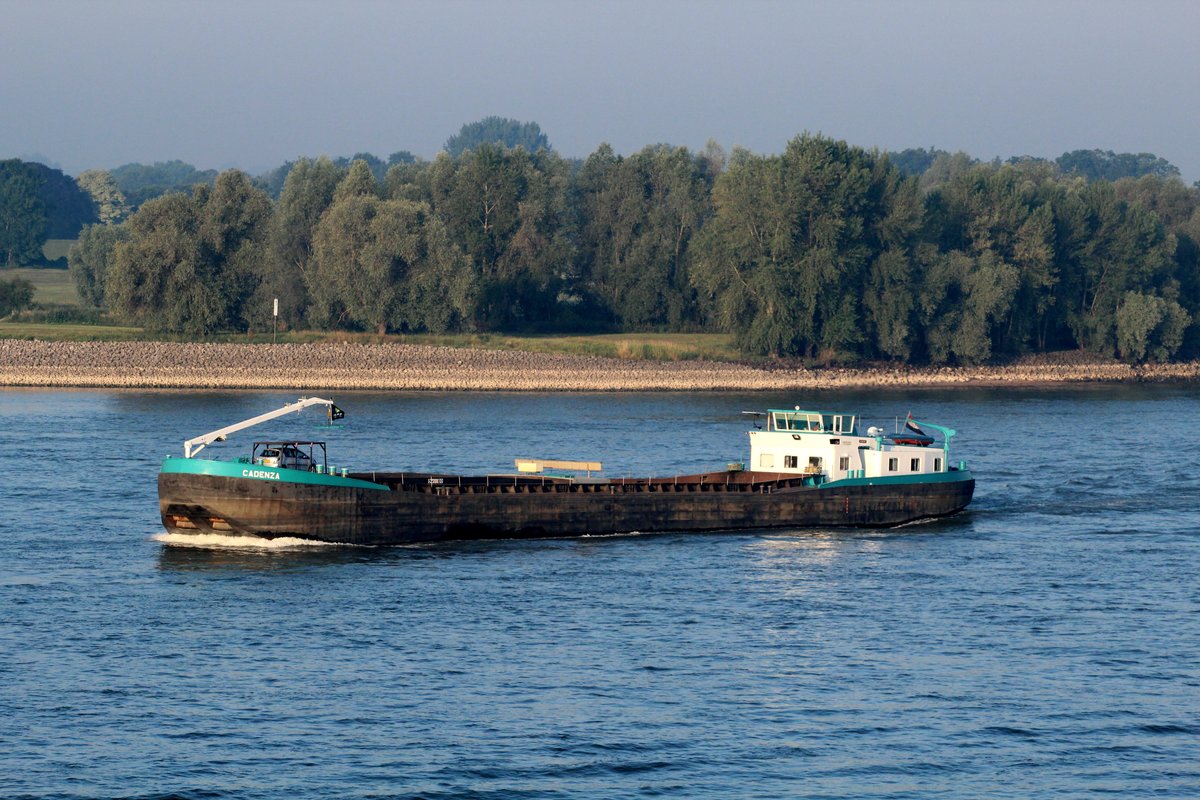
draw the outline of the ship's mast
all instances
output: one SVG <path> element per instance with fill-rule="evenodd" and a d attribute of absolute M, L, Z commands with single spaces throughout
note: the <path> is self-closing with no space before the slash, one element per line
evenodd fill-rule
<path fill-rule="evenodd" d="M 206 446 L 214 442 L 225 440 L 228 435 L 293 412 L 298 412 L 312 405 L 323 405 L 333 408 L 333 400 L 315 398 L 301 398 L 296 402 L 286 404 L 281 408 L 191 439 L 184 442 L 184 452 L 185 458 L 191 458 Z"/>
<path fill-rule="evenodd" d="M 949 470 L 950 448 L 950 440 L 957 434 L 956 430 L 940 425 L 921 421 L 913 420 L 919 427 L 927 427 L 932 428 L 942 433 L 943 437 L 943 448 L 945 463 L 944 469 Z"/>

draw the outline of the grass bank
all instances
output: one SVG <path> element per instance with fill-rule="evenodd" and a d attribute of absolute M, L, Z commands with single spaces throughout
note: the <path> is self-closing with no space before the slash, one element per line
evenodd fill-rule
<path fill-rule="evenodd" d="M 742 358 L 732 343 L 732 337 L 726 334 L 611 334 L 558 336 L 526 336 L 487 334 L 432 335 L 386 335 L 355 333 L 308 331 L 290 331 L 277 335 L 278 344 L 351 344 L 374 345 L 391 344 L 540 353 L 557 353 L 574 355 L 657 361 L 688 361 L 699 360 L 734 361 Z M 194 339 L 150 333 L 140 328 L 108 325 L 56 324 L 14 321 L 2 321 L 0 325 L 0 339 L 36 339 L 44 341 L 107 341 L 186 342 Z M 225 334 L 208 338 L 206 342 L 241 344 L 271 344 L 271 333 Z"/>
<path fill-rule="evenodd" d="M 57 305 L 80 306 L 81 302 L 68 270 L 48 268 L 23 268 L 0 269 L 0 279 L 9 280 L 16 278 L 27 280 L 34 285 L 34 303 L 41 305 Z"/>
<path fill-rule="evenodd" d="M 20 322 L 1 321 L 0 326 L 0 339 L 37 340 L 49 342 L 85 342 L 146 341 L 145 333 L 141 328 L 102 325 Z"/>
<path fill-rule="evenodd" d="M 44 256 L 47 261 L 54 261 L 67 258 L 71 247 L 79 240 L 75 239 L 48 239 L 43 246 L 42 251 Z"/>
<path fill-rule="evenodd" d="M 658 361 L 680 361 L 703 360 L 730 361 L 739 360 L 743 356 L 733 347 L 731 335 L 725 334 L 646 334 L 617 334 L 530 336 L 486 335 L 394 337 L 400 343 L 541 353 L 561 353 L 575 355 Z"/>

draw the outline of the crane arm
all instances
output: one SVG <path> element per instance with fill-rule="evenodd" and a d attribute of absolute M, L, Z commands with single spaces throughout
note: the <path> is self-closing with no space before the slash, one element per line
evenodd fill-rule
<path fill-rule="evenodd" d="M 184 452 L 185 458 L 191 458 L 206 446 L 217 441 L 223 441 L 230 434 L 282 416 L 292 412 L 298 412 L 312 405 L 325 405 L 333 409 L 333 400 L 315 398 L 301 398 L 296 402 L 286 404 L 281 408 L 225 427 L 220 429 L 188 440 L 184 442 Z"/>

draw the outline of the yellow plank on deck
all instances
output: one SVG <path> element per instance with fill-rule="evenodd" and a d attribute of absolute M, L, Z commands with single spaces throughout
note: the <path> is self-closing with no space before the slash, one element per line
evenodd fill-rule
<path fill-rule="evenodd" d="M 592 461 L 550 460 L 516 458 L 515 464 L 518 471 L 524 473 L 538 473 L 546 469 L 580 470 L 589 472 L 602 470 L 602 462 Z"/>

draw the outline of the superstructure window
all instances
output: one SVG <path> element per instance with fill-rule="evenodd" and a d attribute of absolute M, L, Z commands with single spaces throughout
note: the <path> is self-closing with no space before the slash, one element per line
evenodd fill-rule
<path fill-rule="evenodd" d="M 772 453 L 760 453 L 760 467 L 773 468 L 774 466 L 774 458 Z"/>
<path fill-rule="evenodd" d="M 798 457 L 794 455 L 788 455 L 784 457 L 784 467 L 786 468 L 793 469 L 798 467 Z"/>
<path fill-rule="evenodd" d="M 898 470 L 898 458 L 888 458 L 888 471 L 894 472 Z"/>
<path fill-rule="evenodd" d="M 845 471 L 849 469 L 849 464 L 850 460 L 848 456 L 842 456 L 839 460 L 839 470 Z"/>
<path fill-rule="evenodd" d="M 910 462 L 910 471 L 915 472 L 920 471 L 920 464 L 921 460 L 918 458 L 913 458 Z"/>
<path fill-rule="evenodd" d="M 941 458 L 934 458 L 934 472 L 941 472 Z"/>
<path fill-rule="evenodd" d="M 776 430 L 806 431 L 810 430 L 810 420 L 814 420 L 819 423 L 820 416 L 811 416 L 804 412 L 777 412 L 773 414 L 774 428 Z M 816 430 L 820 430 L 819 424 Z"/>

